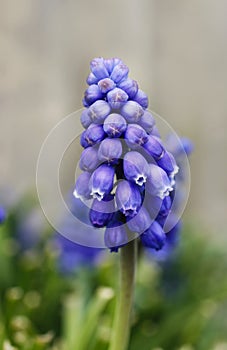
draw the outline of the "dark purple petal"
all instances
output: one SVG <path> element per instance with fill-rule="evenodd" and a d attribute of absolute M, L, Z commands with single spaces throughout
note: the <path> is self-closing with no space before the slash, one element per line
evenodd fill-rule
<path fill-rule="evenodd" d="M 134 181 L 137 185 L 142 186 L 146 181 L 147 177 L 149 173 L 149 167 L 147 162 L 143 156 L 139 153 L 135 151 L 130 151 L 124 156 L 124 160 L 123 164 L 125 177 L 130 181 Z"/>
<path fill-rule="evenodd" d="M 104 164 L 100 166 L 93 172 L 89 184 L 90 195 L 99 200 L 102 200 L 106 195 L 110 193 L 113 188 L 114 178 L 114 173 L 115 173 L 114 169 L 110 166 Z"/>
<path fill-rule="evenodd" d="M 114 88 L 114 89 L 108 92 L 107 97 L 108 103 L 110 104 L 111 108 L 119 110 L 123 104 L 128 100 L 128 96 L 123 90 L 118 88 Z"/>
<path fill-rule="evenodd" d="M 91 105 L 88 110 L 88 114 L 91 119 L 93 123 L 102 124 L 107 116 L 110 112 L 110 108 L 109 104 L 105 101 L 102 100 L 98 100 Z"/>
<path fill-rule="evenodd" d="M 105 119 L 104 123 L 103 128 L 106 134 L 110 137 L 117 138 L 121 136 L 124 131 L 125 133 L 126 127 L 127 129 L 127 124 L 125 120 L 120 114 L 112 113 Z"/>
<path fill-rule="evenodd" d="M 129 124 L 125 133 L 125 140 L 127 144 L 131 149 L 135 149 L 139 147 L 137 146 L 145 146 L 145 145 L 148 140 L 148 136 L 145 130 L 140 126 L 136 124 Z"/>
<path fill-rule="evenodd" d="M 149 248 L 156 249 L 154 250 L 158 250 L 162 249 L 166 241 L 166 236 L 162 228 L 159 224 L 158 222 L 154 221 L 151 225 L 140 237 L 141 240 L 143 245 Z"/>
<path fill-rule="evenodd" d="M 131 217 L 137 214 L 138 210 L 140 207 L 142 203 L 142 198 L 139 190 L 137 186 L 134 184 L 126 180 L 121 180 L 117 186 L 116 193 L 116 199 L 117 207 L 125 216 L 129 216 Z"/>
<path fill-rule="evenodd" d="M 79 175 L 79 176 L 76 182 L 74 191 L 73 192 L 74 197 L 84 199 L 82 198 L 88 199 L 90 198 L 89 181 L 90 181 L 91 175 L 90 173 L 86 171 Z"/>
<path fill-rule="evenodd" d="M 81 170 L 87 171 L 90 172 L 97 168 L 100 162 L 98 157 L 98 153 L 97 148 L 93 147 L 89 147 L 84 150 L 83 151 L 81 155 L 79 165 Z"/>
<path fill-rule="evenodd" d="M 138 123 L 144 112 L 143 108 L 136 102 L 134 101 L 129 101 L 123 104 L 121 111 L 122 116 L 126 119 L 127 122 L 132 123 Z"/>
<path fill-rule="evenodd" d="M 99 160 L 103 162 L 107 162 L 110 164 L 112 164 L 117 163 L 122 154 L 122 145 L 120 140 L 116 139 L 112 139 L 106 138 L 101 143 L 98 152 L 98 156 Z"/>

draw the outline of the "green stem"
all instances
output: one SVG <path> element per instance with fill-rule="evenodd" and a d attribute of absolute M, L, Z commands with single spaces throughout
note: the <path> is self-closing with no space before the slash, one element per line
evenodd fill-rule
<path fill-rule="evenodd" d="M 120 286 L 119 295 L 116 306 L 114 323 L 110 345 L 109 350 L 126 350 L 128 345 L 129 338 L 130 332 L 130 325 L 131 313 L 133 298 L 134 284 L 136 264 L 137 250 L 137 240 L 135 239 L 120 249 Z"/>

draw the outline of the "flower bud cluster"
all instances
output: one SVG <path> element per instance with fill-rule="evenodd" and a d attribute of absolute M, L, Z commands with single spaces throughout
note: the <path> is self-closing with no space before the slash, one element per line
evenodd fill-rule
<path fill-rule="evenodd" d="M 90 64 L 91 72 L 87 78 L 87 82 L 89 86 L 85 92 L 83 103 L 86 108 L 81 115 L 81 122 L 85 130 L 81 136 L 81 145 L 84 149 L 81 155 L 80 162 L 81 175 L 77 179 L 74 192 L 74 196 L 83 200 L 93 198 L 93 203 L 90 212 L 90 222 L 96 227 L 106 227 L 105 236 L 105 243 L 112 251 L 116 251 L 130 239 L 130 232 L 137 233 L 145 246 L 158 250 L 162 248 L 165 242 L 166 236 L 163 229 L 163 224 L 171 209 L 172 200 L 170 194 L 174 189 L 175 183 L 174 179 L 178 169 L 174 156 L 165 149 L 156 126 L 154 118 L 148 110 L 148 99 L 145 93 L 139 89 L 137 82 L 128 77 L 129 69 L 120 59 L 114 58 L 110 59 L 96 58 Z"/>

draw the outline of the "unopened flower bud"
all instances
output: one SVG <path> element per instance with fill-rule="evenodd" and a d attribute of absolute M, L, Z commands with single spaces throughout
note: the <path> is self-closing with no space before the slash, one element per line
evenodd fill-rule
<path fill-rule="evenodd" d="M 122 154 L 122 145 L 120 140 L 116 139 L 112 139 L 106 138 L 101 143 L 99 147 L 98 154 L 99 161 L 106 162 L 109 164 L 113 164 L 117 163 Z"/>
<path fill-rule="evenodd" d="M 98 153 L 97 148 L 93 146 L 94 147 L 89 147 L 83 150 L 82 154 L 81 155 L 79 165 L 80 165 L 80 169 L 86 171 L 90 172 L 97 168 L 100 162 L 98 157 Z"/>
<path fill-rule="evenodd" d="M 119 88 L 120 88 L 126 92 L 130 99 L 133 99 L 136 94 L 137 94 L 138 90 L 138 85 L 136 81 L 128 78 L 128 79 L 123 80 L 119 85 L 118 83 Z"/>
<path fill-rule="evenodd" d="M 88 115 L 91 119 L 93 123 L 102 124 L 107 116 L 110 112 L 110 108 L 109 104 L 105 101 L 101 100 L 98 100 L 91 105 L 88 110 Z"/>
<path fill-rule="evenodd" d="M 136 124 L 129 124 L 125 133 L 125 139 L 127 144 L 131 149 L 135 149 L 139 147 L 137 146 L 144 146 L 145 148 L 145 145 L 148 140 L 148 136 L 145 130 L 140 126 Z"/>
<path fill-rule="evenodd" d="M 104 63 L 104 59 L 102 58 L 96 58 L 92 60 L 90 64 L 91 71 L 98 79 L 102 79 L 108 77 L 109 75 L 106 67 Z"/>
<path fill-rule="evenodd" d="M 86 130 L 82 133 L 80 142 L 82 147 L 86 148 L 94 145 L 100 142 L 104 139 L 105 135 L 102 125 L 91 124 L 88 128 L 87 130 Z"/>
<path fill-rule="evenodd" d="M 129 101 L 125 103 L 124 103 L 122 107 L 121 112 L 122 116 L 126 119 L 127 122 L 132 123 L 138 123 L 144 112 L 143 108 L 136 102 L 134 101 Z"/>
<path fill-rule="evenodd" d="M 105 119 L 104 123 L 103 128 L 106 134 L 110 137 L 117 138 L 121 136 L 125 131 L 127 127 L 127 124 L 125 120 L 120 114 L 112 113 Z"/>
<path fill-rule="evenodd" d="M 108 102 L 112 109 L 116 109 L 117 110 L 121 108 L 124 103 L 128 100 L 128 95 L 123 90 L 118 88 L 114 88 L 114 89 L 108 92 L 107 97 Z"/>

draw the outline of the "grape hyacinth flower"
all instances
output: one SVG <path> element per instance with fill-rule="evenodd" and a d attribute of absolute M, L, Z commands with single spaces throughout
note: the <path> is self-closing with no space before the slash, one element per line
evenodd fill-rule
<path fill-rule="evenodd" d="M 175 194 L 175 179 L 179 166 L 170 150 L 164 146 L 153 116 L 148 110 L 148 97 L 139 87 L 137 82 L 129 77 L 129 69 L 120 59 L 116 58 L 105 59 L 100 57 L 92 60 L 90 64 L 90 73 L 87 79 L 88 87 L 85 92 L 83 102 L 85 109 L 80 116 L 81 123 L 85 129 L 81 136 L 81 146 L 85 149 L 81 155 L 80 166 L 82 173 L 78 178 L 75 185 L 74 195 L 81 200 L 92 199 L 89 217 L 93 227 L 105 229 L 104 239 L 105 245 L 112 251 L 117 252 L 120 247 L 121 267 L 121 287 L 119 303 L 116 313 L 116 321 L 111 340 L 110 350 L 123 350 L 127 347 L 129 331 L 129 325 L 135 267 L 137 236 L 145 247 L 158 251 L 164 247 L 168 236 L 164 229 L 165 222 L 170 213 Z"/>
<path fill-rule="evenodd" d="M 145 233 L 143 237 L 151 237 L 151 231 L 156 239 L 146 239 L 145 245 L 158 250 L 162 248 L 162 244 L 156 244 L 158 240 L 164 242 L 161 219 L 154 223 L 160 217 L 159 210 L 163 210 L 163 202 L 174 189 L 174 179 L 178 169 L 174 156 L 166 149 L 156 129 L 155 120 L 151 113 L 147 110 L 148 104 L 148 97 L 139 87 L 137 82 L 128 77 L 129 69 L 120 59 L 114 58 L 108 59 L 96 58 L 91 61 L 90 67 L 91 71 L 87 79 L 88 87 L 85 92 L 83 101 L 85 109 L 81 115 L 81 122 L 85 130 L 81 136 L 81 145 L 84 149 L 79 163 L 82 173 L 77 179 L 74 192 L 75 198 L 86 199 L 93 198 L 93 203 L 90 212 L 91 223 L 96 227 L 106 227 L 105 242 L 110 251 L 116 251 L 127 243 L 128 239 L 126 232 L 133 232 L 139 235 Z M 112 213 L 121 211 L 121 223 L 125 225 L 124 230 L 118 228 L 119 216 Z M 114 231 L 114 227 L 116 231 L 116 239 L 109 239 L 109 232 Z M 108 199 L 112 195 L 111 206 L 111 213 L 106 213 L 106 208 L 110 206 Z M 118 246 L 112 247 L 110 242 L 122 242 Z M 166 217 L 171 209 L 171 204 L 166 211 Z M 118 238 L 122 231 L 122 239 Z M 145 242 L 145 238 L 143 238 L 141 243 Z M 115 217 L 116 223 L 112 223 Z M 112 227 L 110 231 L 110 221 Z"/>

